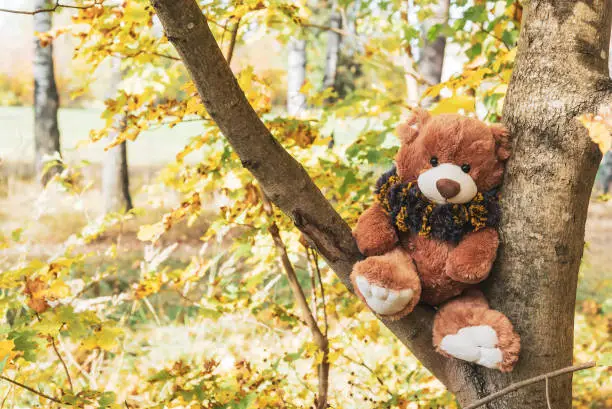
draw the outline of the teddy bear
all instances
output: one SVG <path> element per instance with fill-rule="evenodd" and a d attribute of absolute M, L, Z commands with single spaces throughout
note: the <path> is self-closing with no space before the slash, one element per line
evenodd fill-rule
<path fill-rule="evenodd" d="M 401 143 L 393 168 L 379 179 L 376 185 L 376 201 L 359 218 L 352 233 L 365 259 L 355 264 L 350 277 L 356 293 L 374 313 L 384 318 L 399 319 L 410 313 L 420 301 L 436 308 L 433 329 L 433 345 L 440 354 L 506 372 L 511 371 L 519 358 L 520 338 L 509 319 L 504 314 L 489 307 L 488 302 L 476 285 L 487 278 L 495 260 L 499 241 L 497 226 L 500 220 L 499 191 L 511 145 L 508 132 L 500 125 L 488 125 L 474 118 L 453 114 L 430 115 L 427 111 L 418 109 L 397 130 Z"/>

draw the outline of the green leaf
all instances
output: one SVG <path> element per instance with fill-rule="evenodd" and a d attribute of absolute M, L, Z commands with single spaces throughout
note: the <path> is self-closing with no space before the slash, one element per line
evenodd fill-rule
<path fill-rule="evenodd" d="M 171 374 L 168 370 L 165 369 L 158 372 L 152 376 L 148 378 L 147 382 L 155 382 L 166 381 L 171 379 L 175 377 L 175 376 Z"/>
<path fill-rule="evenodd" d="M 466 50 L 465 55 L 471 60 L 472 60 L 479 56 L 482 52 L 482 45 L 481 43 L 477 43 L 473 45 L 473 46 Z"/>
<path fill-rule="evenodd" d="M 255 400 L 256 396 L 257 395 L 253 392 L 247 395 L 236 404 L 231 406 L 234 409 L 245 409 L 249 408 L 250 404 Z"/>
<path fill-rule="evenodd" d="M 6 364 L 8 362 L 9 356 L 10 355 L 6 355 L 2 361 L 0 363 L 0 374 L 2 374 Z"/>
<path fill-rule="evenodd" d="M 107 391 L 107 392 L 102 393 L 98 401 L 99 408 L 105 408 L 115 403 L 116 403 L 116 396 L 114 392 Z"/>

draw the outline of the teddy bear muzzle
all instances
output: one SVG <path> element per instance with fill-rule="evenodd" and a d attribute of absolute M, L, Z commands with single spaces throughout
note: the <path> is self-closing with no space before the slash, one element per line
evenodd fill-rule
<path fill-rule="evenodd" d="M 452 163 L 442 163 L 423 172 L 418 176 L 417 183 L 420 191 L 431 201 L 435 203 L 442 204 L 450 203 L 457 204 L 466 203 L 473 199 L 478 191 L 476 184 L 472 177 L 459 166 Z"/>

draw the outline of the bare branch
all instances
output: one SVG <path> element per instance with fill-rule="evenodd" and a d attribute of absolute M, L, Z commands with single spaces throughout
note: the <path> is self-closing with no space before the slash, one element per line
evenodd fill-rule
<path fill-rule="evenodd" d="M 321 349 L 327 347 L 327 342 L 324 335 L 321 331 L 309 306 L 302 288 L 299 283 L 298 279 L 292 264 L 289 259 L 286 247 L 280 235 L 280 232 L 276 223 L 273 223 L 268 229 L 274 241 L 275 246 L 280 255 L 282 265 L 285 271 L 294 296 L 302 314 L 303 319 L 311 331 L 316 343 Z"/>
<path fill-rule="evenodd" d="M 344 30 L 333 27 L 327 26 L 311 23 L 302 23 L 300 24 L 302 27 L 309 28 L 313 28 L 325 31 L 330 31 L 334 32 L 343 36 L 351 36 L 353 35 L 345 30 Z"/>
<path fill-rule="evenodd" d="M 240 27 L 240 22 L 241 18 L 239 17 L 235 23 L 231 31 L 230 44 L 229 42 L 228 50 L 226 56 L 227 64 L 231 66 L 231 62 L 234 52 L 234 50 L 237 38 L 238 31 Z"/>
<path fill-rule="evenodd" d="M 98 6 L 102 7 L 103 0 L 95 0 L 92 4 L 86 5 L 71 5 L 63 4 L 58 0 L 56 1 L 53 7 L 41 9 L 37 9 L 32 11 L 19 10 L 0 8 L 0 12 L 4 12 L 8 13 L 26 15 L 33 15 L 41 13 L 50 12 L 54 12 L 59 8 L 78 9 L 80 10 L 87 9 Z"/>
<path fill-rule="evenodd" d="M 51 342 L 51 344 L 54 351 L 61 363 L 63 367 L 67 377 L 70 387 L 72 393 L 74 393 L 74 388 L 71 376 L 67 366 L 58 349 L 54 338 L 50 336 Z M 62 326 L 63 328 L 63 323 Z"/>
<path fill-rule="evenodd" d="M 117 57 L 135 58 L 136 57 L 143 54 L 148 54 L 175 61 L 181 61 L 181 59 L 177 57 L 161 53 L 155 52 L 149 52 L 146 50 L 139 50 L 139 51 L 129 54 L 118 54 L 120 53 L 113 54 Z"/>
<path fill-rule="evenodd" d="M 315 269 L 321 295 L 321 301 L 323 314 L 324 324 L 324 333 L 327 337 L 328 329 L 328 320 L 326 306 L 326 301 L 324 287 L 322 282 L 320 269 L 318 263 L 318 255 L 315 249 L 311 249 L 312 253 L 313 261 Z"/>
<path fill-rule="evenodd" d="M 317 345 L 322 353 L 322 360 L 318 367 L 318 378 L 319 382 L 316 403 L 317 409 L 323 409 L 327 408 L 327 398 L 329 386 L 329 371 L 330 365 L 328 360 L 329 350 L 329 343 L 327 335 L 327 317 L 325 313 L 325 333 L 322 333 L 320 328 L 309 306 L 303 290 L 297 278 L 297 275 L 288 255 L 286 247 L 282 239 L 277 224 L 273 221 L 271 225 L 268 229 L 273 239 L 276 248 L 280 255 L 282 264 L 285 271 L 293 294 L 299 307 L 302 312 L 302 316 L 306 324 L 309 328 Z M 263 193 L 262 198 L 264 210 L 272 220 L 273 212 L 272 205 Z"/>
<path fill-rule="evenodd" d="M 594 367 L 596 363 L 592 361 L 574 366 L 567 367 L 538 376 L 520 382 L 514 383 L 503 389 L 475 402 L 465 407 L 464 409 L 474 409 L 484 405 L 507 394 L 537 382 L 546 381 L 550 378 L 556 377 L 564 374 L 582 370 Z M 548 387 L 547 389 L 547 394 L 548 396 Z M 547 399 L 549 402 L 549 395 Z"/>
<path fill-rule="evenodd" d="M 13 379 L 0 375 L 0 379 L 4 380 L 31 392 L 46 399 L 59 404 L 65 404 L 65 403 L 58 399 L 38 391 L 28 386 Z"/>

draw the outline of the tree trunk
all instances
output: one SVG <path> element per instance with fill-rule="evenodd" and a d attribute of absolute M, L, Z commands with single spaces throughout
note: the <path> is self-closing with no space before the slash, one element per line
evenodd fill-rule
<path fill-rule="evenodd" d="M 520 361 L 510 376 L 478 368 L 473 371 L 474 383 L 482 385 L 478 395 L 488 394 L 516 381 L 570 365 L 572 361 L 575 301 L 578 272 L 584 246 L 584 229 L 591 189 L 602 154 L 576 119 L 580 114 L 596 112 L 603 102 L 609 103 L 612 89 L 608 73 L 608 56 L 612 0 L 592 0 L 586 1 L 531 0 L 526 6 L 515 65 L 504 107 L 504 120 L 515 141 L 513 155 L 508 163 L 503 192 L 500 252 L 487 291 L 492 306 L 506 313 L 522 338 Z M 489 405 L 490 408 L 547 408 L 544 385 L 540 383 L 520 390 Z M 551 381 L 550 397 L 552 408 L 571 409 L 571 374 Z"/>
<path fill-rule="evenodd" d="M 306 79 L 306 40 L 294 38 L 288 42 L 288 60 L 287 83 L 287 110 L 289 115 L 294 116 L 298 116 L 300 112 L 306 108 L 306 96 L 300 90 Z"/>
<path fill-rule="evenodd" d="M 361 0 L 356 0 L 346 7 L 345 19 L 341 19 L 341 23 L 348 35 L 344 36 L 339 44 L 339 49 L 334 88 L 340 98 L 345 98 L 348 94 L 356 89 L 358 80 L 363 74 L 362 65 L 358 58 L 359 55 L 365 53 L 358 41 L 357 26 L 357 20 L 361 6 Z"/>
<path fill-rule="evenodd" d="M 125 211 L 132 209 L 132 202 L 129 190 L 129 179 L 127 157 L 127 147 L 125 141 L 120 144 L 106 151 L 103 157 L 102 186 L 102 192 L 104 203 L 104 209 L 105 213 Z M 115 98 L 116 94 L 122 79 L 121 63 L 120 59 L 113 57 L 111 60 L 111 77 L 109 89 L 108 98 Z M 112 142 L 122 130 L 125 126 L 125 115 L 121 114 L 115 116 L 112 129 L 105 140 L 108 143 Z"/>
<path fill-rule="evenodd" d="M 612 150 L 608 150 L 608 151 L 605 155 L 601 165 L 600 184 L 604 194 L 609 194 L 612 183 Z M 612 58 L 609 57 L 609 74 L 612 79 Z M 611 43 L 608 56 L 612 51 L 612 45 Z"/>
<path fill-rule="evenodd" d="M 330 29 L 327 33 L 327 40 L 326 59 L 324 72 L 323 85 L 323 89 L 331 88 L 336 89 L 336 77 L 342 38 L 341 34 Z M 337 3 L 335 0 L 332 4 L 332 9 L 329 20 L 329 26 L 334 29 L 342 29 L 342 17 L 337 7 Z"/>
<path fill-rule="evenodd" d="M 446 43 L 446 37 L 442 35 L 438 36 L 432 42 L 428 38 L 428 32 L 436 25 L 446 25 L 448 21 L 449 15 L 450 0 L 441 0 L 432 6 L 434 15 L 423 22 L 423 46 L 421 50 L 421 55 L 418 67 L 420 73 L 425 81 L 429 84 L 437 84 L 441 81 Z M 436 99 L 427 97 L 422 102 L 422 106 L 429 107 Z M 428 88 L 427 84 L 420 85 L 420 95 Z"/>
<path fill-rule="evenodd" d="M 433 309 L 420 305 L 406 318 L 395 322 L 383 321 L 417 358 L 455 394 L 462 405 L 466 405 L 513 382 L 569 365 L 572 359 L 573 317 L 577 274 L 583 246 L 584 226 L 589 196 L 600 154 L 575 117 L 584 112 L 595 111 L 598 104 L 610 100 L 611 86 L 607 73 L 607 56 L 611 0 L 564 2 L 556 0 L 532 0 L 526 7 L 516 64 L 505 106 L 506 122 L 515 138 L 514 155 L 508 165 L 503 204 L 504 218 L 501 228 L 502 244 L 495 270 L 485 289 L 492 305 L 510 317 L 522 338 L 523 350 L 516 370 L 508 375 L 442 357 L 433 350 L 431 336 Z M 183 59 L 210 115 L 233 146 L 242 163 L 257 179 L 268 197 L 289 216 L 345 284 L 352 290 L 348 277 L 354 263 L 361 258 L 348 226 L 333 209 L 303 169 L 270 134 L 249 104 L 226 63 L 195 0 L 151 0 L 167 35 Z M 485 405 L 490 409 L 543 409 L 547 407 L 543 385 L 536 384 Z M 551 380 L 551 404 L 557 409 L 569 409 L 571 405 L 570 375 Z"/>
<path fill-rule="evenodd" d="M 44 46 L 36 36 L 33 66 L 34 84 L 34 134 L 35 156 L 35 170 L 38 178 L 44 186 L 52 176 L 62 171 L 60 165 L 54 166 L 45 171 L 45 157 L 60 153 L 60 136 L 58 126 L 58 118 L 59 98 L 54 76 L 53 47 L 52 43 Z M 44 12 L 33 15 L 35 32 L 48 32 L 52 26 L 52 13 Z M 49 8 L 49 0 L 35 0 L 35 9 Z"/>

